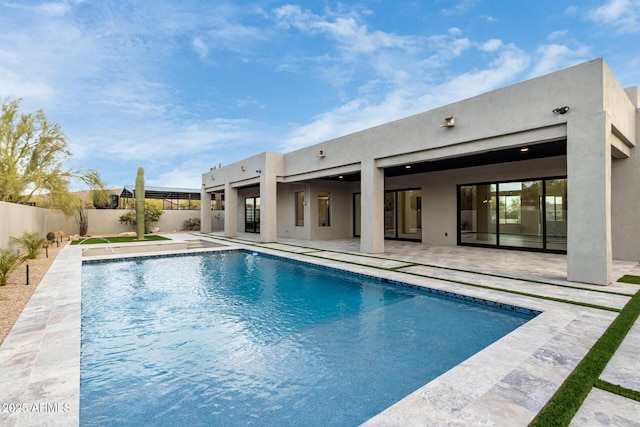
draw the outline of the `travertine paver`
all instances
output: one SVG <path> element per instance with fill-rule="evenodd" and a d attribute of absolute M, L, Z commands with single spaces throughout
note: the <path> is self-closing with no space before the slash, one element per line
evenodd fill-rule
<path fill-rule="evenodd" d="M 622 397 L 597 388 L 593 388 L 576 415 L 570 423 L 570 427 L 640 427 L 640 402 L 628 399 Z"/>
<path fill-rule="evenodd" d="M 80 337 L 81 261 L 79 248 L 67 245 L 58 255 L 14 326 L 0 348 L 0 365 L 4 371 L 0 383 L 0 402 L 2 406 L 0 414 L 0 425 L 7 426 L 77 425 L 79 420 Z"/>
<path fill-rule="evenodd" d="M 634 324 L 601 375 L 600 378 L 607 382 L 640 392 L 640 316 Z M 638 418 L 640 421 L 640 412 L 638 412 Z"/>
<path fill-rule="evenodd" d="M 263 246 L 268 248 L 290 252 L 297 253 L 312 253 L 321 251 L 322 250 L 304 247 L 274 243 L 265 243 Z"/>
<path fill-rule="evenodd" d="M 433 277 L 441 278 L 445 280 L 452 280 L 508 290 L 533 293 L 539 295 L 598 305 L 606 307 L 619 309 L 623 308 L 630 299 L 628 295 L 616 295 L 581 289 L 571 288 L 540 283 L 533 283 L 517 280 L 478 274 L 473 272 L 459 271 L 454 271 L 438 268 L 419 266 L 413 266 L 400 269 L 403 271 Z"/>
<path fill-rule="evenodd" d="M 313 252 L 313 256 L 323 258 L 337 260 L 348 263 L 362 264 L 384 269 L 404 267 L 411 264 L 405 261 L 398 261 L 386 259 L 379 257 L 372 257 L 364 255 L 345 254 L 345 253 L 326 251 Z"/>

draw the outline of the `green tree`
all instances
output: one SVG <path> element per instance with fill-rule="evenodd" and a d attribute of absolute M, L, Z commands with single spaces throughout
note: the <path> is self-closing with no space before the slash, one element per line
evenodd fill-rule
<path fill-rule="evenodd" d="M 85 202 L 69 191 L 72 181 L 79 180 L 93 190 L 106 190 L 106 186 L 97 171 L 93 170 L 84 171 L 71 169 L 66 166 L 71 155 L 66 137 L 58 124 L 49 121 L 42 110 L 31 113 L 20 113 L 20 100 L 5 98 L 2 102 L 0 121 L 0 201 L 19 203 L 30 202 L 35 194 L 48 193 L 48 206 L 60 208 L 68 215 L 74 214 L 79 207 L 84 206 Z"/>

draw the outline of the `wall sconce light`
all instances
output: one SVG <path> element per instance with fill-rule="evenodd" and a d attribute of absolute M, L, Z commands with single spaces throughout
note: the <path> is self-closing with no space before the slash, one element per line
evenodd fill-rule
<path fill-rule="evenodd" d="M 260 174 L 262 172 L 259 168 L 257 171 L 256 169 L 256 173 Z"/>
<path fill-rule="evenodd" d="M 246 171 L 246 167 L 245 165 L 241 165 L 240 167 L 243 172 Z"/>
<path fill-rule="evenodd" d="M 316 157 L 325 157 L 325 150 L 319 150 L 318 155 L 317 153 Z"/>
<path fill-rule="evenodd" d="M 564 114 L 568 112 L 570 108 L 569 106 L 562 106 L 564 107 L 559 107 L 554 109 L 552 112 L 555 114 Z"/>
<path fill-rule="evenodd" d="M 444 123 L 441 124 L 440 127 L 451 127 L 455 126 L 455 118 L 456 117 L 453 116 L 445 118 Z"/>

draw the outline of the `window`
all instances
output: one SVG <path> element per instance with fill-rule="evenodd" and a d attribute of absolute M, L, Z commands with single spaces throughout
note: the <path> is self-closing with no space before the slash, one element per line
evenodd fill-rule
<path fill-rule="evenodd" d="M 260 197 L 250 197 L 245 199 L 245 232 L 260 233 Z"/>
<path fill-rule="evenodd" d="M 295 225 L 300 227 L 304 227 L 304 204 L 305 206 L 304 197 L 304 192 L 295 192 Z"/>
<path fill-rule="evenodd" d="M 498 196 L 499 204 L 500 215 L 499 216 L 500 220 L 500 224 L 521 224 L 521 196 L 510 196 L 502 195 Z"/>
<path fill-rule="evenodd" d="M 318 191 L 318 226 L 323 227 L 331 225 L 330 210 L 330 192 Z"/>
<path fill-rule="evenodd" d="M 566 209 L 565 211 L 563 207 L 564 203 L 564 197 L 560 196 L 546 196 L 546 217 L 547 221 L 565 221 Z"/>
<path fill-rule="evenodd" d="M 499 213 L 498 217 L 500 224 L 521 224 L 521 210 L 522 202 L 521 198 L 522 188 L 522 182 L 512 182 L 508 183 L 499 183 L 498 205 Z M 495 220 L 495 217 L 491 219 Z"/>

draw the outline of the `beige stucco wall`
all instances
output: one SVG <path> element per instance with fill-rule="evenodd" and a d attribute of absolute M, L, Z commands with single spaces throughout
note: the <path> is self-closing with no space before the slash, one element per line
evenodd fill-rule
<path fill-rule="evenodd" d="M 309 190 L 310 186 L 306 183 L 290 184 L 279 183 L 277 191 L 278 219 L 277 228 L 279 237 L 283 237 L 301 239 L 310 239 L 310 227 L 308 227 L 310 219 L 310 194 Z M 295 193 L 300 192 L 305 193 L 304 220 L 306 226 L 296 226 L 295 221 L 295 214 L 296 204 Z"/>
<path fill-rule="evenodd" d="M 47 209 L 15 204 L 13 203 L 0 202 L 0 248 L 5 249 L 15 249 L 16 245 L 11 243 L 11 237 L 21 237 L 25 232 L 30 233 L 36 232 L 42 234 L 42 238 L 46 236 L 47 213 Z"/>
<path fill-rule="evenodd" d="M 611 183 L 612 235 L 612 247 L 614 259 L 633 260 L 640 260 L 640 202 L 640 153 L 636 147 L 631 151 L 629 159 L 612 159 Z M 640 106 L 637 88 L 630 88 L 626 91 L 631 94 L 631 98 L 635 105 L 635 119 L 636 127 L 635 131 L 636 139 L 640 134 Z"/>
<path fill-rule="evenodd" d="M 49 231 L 62 231 L 67 235 L 78 234 L 78 226 L 73 216 L 67 217 L 59 210 L 47 209 L 10 203 L 0 202 L 0 247 L 4 248 L 13 247 L 10 243 L 10 237 L 19 237 L 25 232 L 40 232 L 44 238 Z M 89 219 L 88 235 L 111 235 L 126 231 L 135 231 L 132 227 L 119 223 L 118 218 L 127 211 L 124 210 L 102 210 L 88 209 Z M 200 216 L 200 210 L 165 210 L 159 222 L 154 225 L 159 227 L 161 232 L 181 231 L 184 219 Z M 214 215 L 215 229 L 218 225 L 215 213 L 219 211 L 214 211 Z M 225 218 L 221 218 L 222 225 Z"/>

